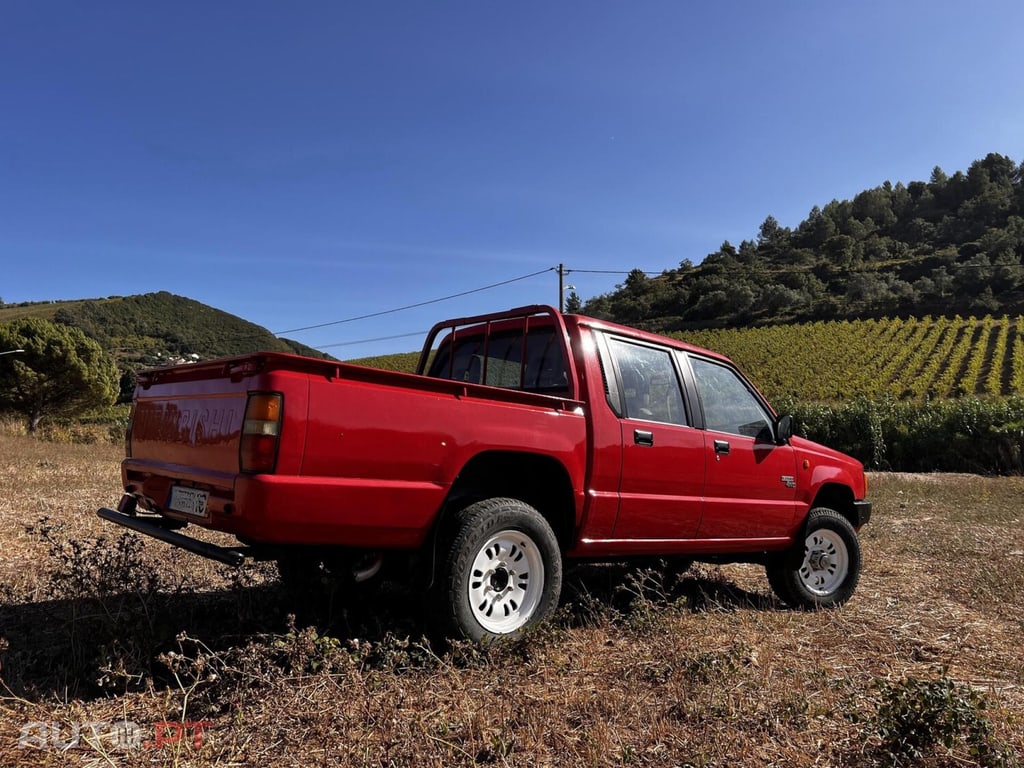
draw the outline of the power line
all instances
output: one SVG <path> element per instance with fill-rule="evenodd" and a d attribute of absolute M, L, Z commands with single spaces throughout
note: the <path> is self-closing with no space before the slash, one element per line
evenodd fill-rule
<path fill-rule="evenodd" d="M 348 346 L 385 341 L 414 337 L 425 337 L 428 331 L 418 331 L 409 333 L 373 338 L 319 345 L 317 349 L 324 349 Z"/>
<path fill-rule="evenodd" d="M 275 332 L 275 336 L 300 332 L 338 325 L 387 315 L 446 301 L 532 278 L 556 270 L 552 267 L 546 269 L 477 288 L 438 298 L 412 304 L 396 308 L 314 325 Z"/>
<path fill-rule="evenodd" d="M 276 335 L 314 329 L 351 322 L 358 320 L 382 316 L 455 298 L 534 277 L 554 271 L 559 271 L 560 267 L 553 267 L 529 274 L 449 296 L 394 309 L 307 327 L 278 332 Z M 326 344 L 319 344 L 316 348 L 321 350 L 415 337 L 423 338 L 428 332 L 424 331 Z M 623 270 L 573 269 L 561 268 L 562 275 L 568 275 L 574 273 L 587 274 L 630 275 L 638 269 Z M 661 276 L 665 271 L 649 271 L 639 270 L 649 277 Z M 576 290 L 574 286 L 567 286 L 568 289 Z"/>

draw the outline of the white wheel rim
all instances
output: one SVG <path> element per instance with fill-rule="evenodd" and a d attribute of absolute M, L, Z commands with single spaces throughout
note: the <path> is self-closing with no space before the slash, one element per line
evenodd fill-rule
<path fill-rule="evenodd" d="M 846 545 L 839 533 L 826 529 L 812 531 L 805 539 L 805 557 L 799 572 L 803 584 L 807 590 L 816 596 L 825 597 L 831 596 L 845 581 L 849 572 L 849 553 Z"/>
<path fill-rule="evenodd" d="M 540 603 L 544 588 L 544 564 L 540 551 L 532 539 L 521 531 L 503 530 L 490 537 L 481 548 L 472 563 L 467 586 L 468 599 L 475 619 L 488 633 L 503 634 L 513 632 L 526 624 Z"/>

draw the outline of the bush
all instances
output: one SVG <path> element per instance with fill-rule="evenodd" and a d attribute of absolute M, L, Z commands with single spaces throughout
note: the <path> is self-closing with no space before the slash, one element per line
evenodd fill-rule
<path fill-rule="evenodd" d="M 60 645 L 60 658 L 38 659 L 40 663 L 51 663 L 66 681 L 106 691 L 140 690 L 152 676 L 152 661 L 157 651 L 174 637 L 172 612 L 168 610 L 169 603 L 184 587 L 167 583 L 151 560 L 145 556 L 143 539 L 126 530 L 113 540 L 102 537 L 85 539 L 67 538 L 64 526 L 43 518 L 26 528 L 29 535 L 49 544 L 53 565 L 46 590 L 53 612 L 47 622 L 63 630 L 67 641 Z"/>
<path fill-rule="evenodd" d="M 54 418 L 42 423 L 35 433 L 36 437 L 47 442 L 71 444 L 123 444 L 129 416 L 129 405 L 120 405 L 95 410 L 78 418 Z M 24 421 L 16 418 L 13 414 L 2 414 L 0 418 L 0 434 L 26 434 Z"/>
<path fill-rule="evenodd" d="M 1015 764 L 1014 756 L 1003 748 L 994 737 L 991 724 L 983 714 L 988 705 L 987 699 L 972 688 L 958 684 L 946 677 L 930 680 L 924 680 L 908 677 L 896 682 L 880 681 L 881 701 L 869 727 L 880 741 L 879 750 L 885 763 L 899 766 L 916 764 L 940 746 L 951 752 L 963 740 L 970 754 L 982 766 L 1006 766 Z"/>
<path fill-rule="evenodd" d="M 968 472 L 984 474 L 1024 474 L 1024 396 L 1002 399 L 967 398 L 916 403 L 889 399 L 878 401 L 860 399 L 843 405 L 793 404 L 787 410 L 794 414 L 796 433 L 854 456 L 871 469 L 916 472 Z"/>

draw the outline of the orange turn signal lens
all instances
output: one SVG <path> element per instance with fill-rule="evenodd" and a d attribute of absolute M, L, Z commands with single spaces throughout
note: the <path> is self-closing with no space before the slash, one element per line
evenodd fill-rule
<path fill-rule="evenodd" d="M 279 393 L 273 394 L 252 394 L 249 398 L 246 410 L 246 421 L 280 422 L 282 397 Z"/>

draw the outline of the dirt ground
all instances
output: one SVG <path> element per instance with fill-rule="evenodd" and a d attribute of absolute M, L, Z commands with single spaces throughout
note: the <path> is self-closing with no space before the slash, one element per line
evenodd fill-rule
<path fill-rule="evenodd" d="M 785 609 L 771 594 L 761 568 L 698 565 L 684 574 L 596 565 L 571 570 L 559 617 L 523 641 L 485 649 L 429 641 L 425 601 L 408 587 L 390 586 L 342 599 L 316 595 L 297 601 L 283 592 L 266 564 L 232 570 L 118 530 L 94 516 L 96 508 L 119 499 L 118 446 L 48 444 L 20 436 L 0 436 L 0 765 L 211 766 L 320 765 L 411 766 L 761 766 L 1016 765 L 1024 754 L 1024 529 L 1020 504 L 1024 479 L 947 475 L 872 474 L 873 521 L 861 531 L 865 568 L 857 594 L 842 610 L 806 613 Z"/>

